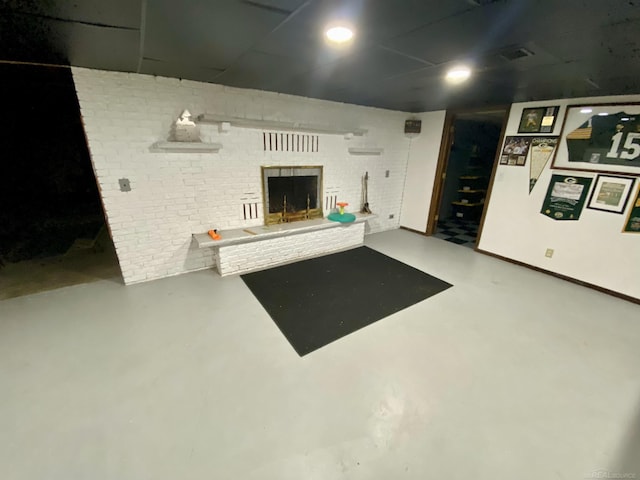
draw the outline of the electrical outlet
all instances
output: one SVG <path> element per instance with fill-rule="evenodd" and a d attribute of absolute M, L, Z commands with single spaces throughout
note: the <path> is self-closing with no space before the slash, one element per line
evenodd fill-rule
<path fill-rule="evenodd" d="M 552 258 L 554 253 L 554 249 L 548 248 L 547 248 L 545 253 L 545 257 L 550 258 Z"/>
<path fill-rule="evenodd" d="M 394 214 L 389 214 L 389 217 L 387 218 L 392 219 L 394 218 Z"/>
<path fill-rule="evenodd" d="M 125 178 L 122 178 L 118 180 L 120 189 L 120 191 L 125 192 L 131 191 L 130 182 L 129 180 Z"/>
<path fill-rule="evenodd" d="M 386 169 L 385 176 L 387 179 L 390 175 L 390 171 L 388 170 L 387 171 Z"/>

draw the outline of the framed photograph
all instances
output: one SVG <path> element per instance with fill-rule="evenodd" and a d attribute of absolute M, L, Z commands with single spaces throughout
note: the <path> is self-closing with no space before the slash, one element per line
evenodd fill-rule
<path fill-rule="evenodd" d="M 598 175 L 589 201 L 587 205 L 589 209 L 599 210 L 621 214 L 624 212 L 627 202 L 632 191 L 635 180 L 634 178 L 605 175 Z"/>
<path fill-rule="evenodd" d="M 640 175 L 640 104 L 600 104 L 568 106 L 560 139 L 560 143 L 556 151 L 551 165 L 552 169 L 576 170 Z"/>
<path fill-rule="evenodd" d="M 500 158 L 499 163 L 502 165 L 521 166 L 525 166 L 528 153 L 531 142 L 531 137 L 519 136 L 505 136 L 505 143 Z"/>
<path fill-rule="evenodd" d="M 635 233 L 640 234 L 640 182 L 639 182 L 634 196 L 634 200 L 632 206 L 629 211 L 622 232 L 625 233 Z"/>
<path fill-rule="evenodd" d="M 519 126 L 518 133 L 552 133 L 559 108 L 558 106 L 554 106 L 550 107 L 524 108 Z"/>

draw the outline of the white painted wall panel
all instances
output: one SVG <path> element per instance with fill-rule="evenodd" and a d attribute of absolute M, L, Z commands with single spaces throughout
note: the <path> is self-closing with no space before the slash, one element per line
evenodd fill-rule
<path fill-rule="evenodd" d="M 595 177 L 597 173 L 589 172 L 580 173 L 549 169 L 551 162 L 547 165 L 530 196 L 528 189 L 530 159 L 525 168 L 501 165 L 497 170 L 479 246 L 482 250 L 624 294 L 636 298 L 640 298 L 640 281 L 637 273 L 640 263 L 640 235 L 620 233 L 626 216 L 584 208 L 579 221 L 555 221 L 539 213 L 553 172 Z M 560 134 L 567 105 L 613 102 L 640 102 L 640 95 L 628 96 L 600 97 L 513 104 L 505 135 L 516 135 L 523 108 L 560 105 L 559 118 L 554 129 L 555 136 Z M 553 258 L 545 258 L 545 252 L 548 247 L 555 250 Z"/>
<path fill-rule="evenodd" d="M 362 176 L 369 171 L 369 204 L 378 217 L 370 222 L 368 233 L 398 228 L 408 159 L 413 142 L 403 134 L 405 113 L 211 84 L 135 74 L 72 68 L 92 160 L 125 282 L 134 283 L 209 267 L 215 262 L 211 253 L 194 247 L 190 235 L 213 229 L 233 229 L 263 224 L 260 167 L 275 165 L 322 165 L 324 169 L 324 190 L 349 203 L 348 211 L 359 211 L 361 202 Z M 228 133 L 220 132 L 217 125 L 200 125 L 202 141 L 223 144 L 219 153 L 199 153 L 151 152 L 150 148 L 155 142 L 167 140 L 172 124 L 185 108 L 195 116 L 205 113 L 325 125 L 346 125 L 368 129 L 368 135 L 349 139 L 341 135 L 319 134 L 319 152 L 296 152 L 264 151 L 261 129 L 232 127 Z M 242 205 L 247 200 L 260 202 L 259 218 L 245 220 Z M 348 147 L 383 147 L 382 155 L 349 155 Z M 118 182 L 119 178 L 129 178 L 131 192 L 120 192 Z M 424 138 L 429 138 L 430 127 L 426 124 Z"/>
<path fill-rule="evenodd" d="M 422 132 L 417 136 L 411 139 L 411 147 L 409 155 L 400 223 L 404 227 L 423 232 L 426 231 L 427 222 L 434 182 L 445 117 L 445 111 L 423 113 L 417 116 L 422 122 Z"/>

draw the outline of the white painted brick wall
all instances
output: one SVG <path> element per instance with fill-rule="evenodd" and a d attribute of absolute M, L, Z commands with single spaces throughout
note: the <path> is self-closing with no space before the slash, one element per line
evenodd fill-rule
<path fill-rule="evenodd" d="M 357 223 L 333 228 L 242 244 L 219 247 L 217 257 L 217 269 L 222 276 L 245 273 L 337 251 L 363 244 L 365 223 Z"/>
<path fill-rule="evenodd" d="M 359 211 L 361 199 L 361 176 L 369 172 L 369 203 L 377 218 L 371 221 L 370 232 L 398 228 L 410 141 L 403 133 L 404 113 L 259 91 L 233 88 L 218 85 L 143 75 L 74 68 L 72 70 L 93 164 L 125 282 L 129 284 L 209 267 L 214 264 L 213 251 L 196 249 L 190 235 L 213 229 L 243 228 L 263 224 L 262 204 L 259 209 L 259 218 L 245 221 L 242 208 L 243 198 L 255 196 L 262 198 L 260 167 L 272 165 L 322 165 L 324 169 L 324 191 L 337 191 L 339 200 L 350 203 L 348 210 Z M 330 125 L 337 123 L 369 129 L 368 135 L 347 140 L 341 135 L 319 135 L 319 152 L 264 152 L 262 130 L 232 127 L 229 133 L 220 133 L 216 125 L 200 125 L 202 141 L 223 143 L 220 153 L 152 153 L 149 148 L 154 142 L 167 140 L 173 122 L 186 107 L 195 116 L 204 113 Z M 381 156 L 353 156 L 348 153 L 348 146 L 379 146 L 385 149 Z M 118 182 L 119 178 L 129 178 L 131 192 L 120 192 Z"/>

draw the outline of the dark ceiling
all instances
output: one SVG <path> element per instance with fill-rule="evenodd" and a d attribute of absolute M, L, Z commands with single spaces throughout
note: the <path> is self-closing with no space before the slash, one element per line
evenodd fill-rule
<path fill-rule="evenodd" d="M 447 108 L 472 107 L 554 98 L 640 93 L 640 0 L 188 0 L 3 0 L 0 10 L 0 61 L 13 61 L 73 65 L 99 69 L 154 74 L 413 112 Z M 347 19 L 355 26 L 356 36 L 350 48 L 332 49 L 323 41 L 323 26 L 334 19 Z M 474 66 L 474 75 L 467 83 L 453 87 L 442 82 L 445 70 L 461 60 Z"/>

